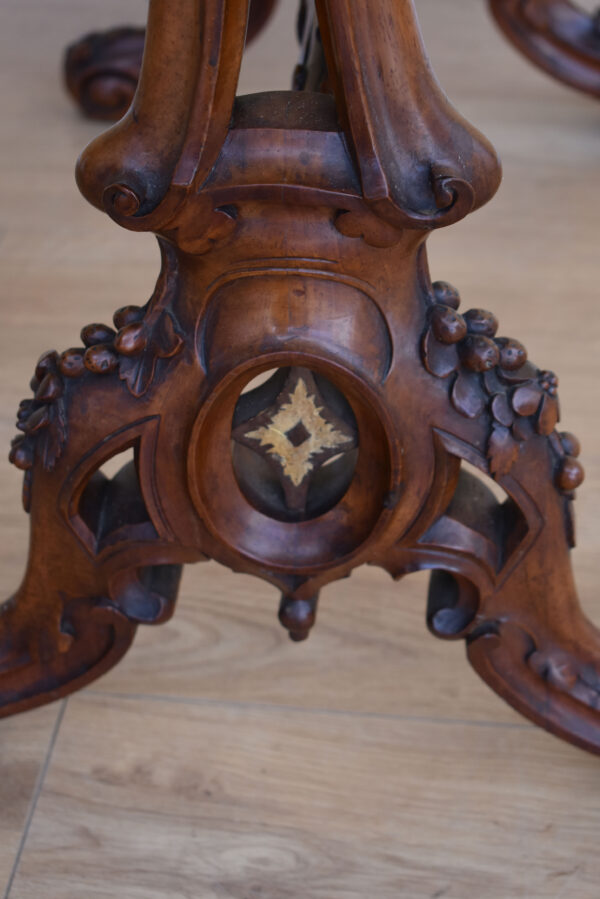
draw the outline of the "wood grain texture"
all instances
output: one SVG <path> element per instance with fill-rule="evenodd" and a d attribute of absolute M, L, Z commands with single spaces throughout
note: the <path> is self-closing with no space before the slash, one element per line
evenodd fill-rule
<path fill-rule="evenodd" d="M 208 896 L 211 882 L 217 896 L 246 896 L 238 885 L 244 875 L 266 896 L 304 896 L 294 864 L 298 829 L 280 827 L 297 813 L 309 897 L 353 896 L 427 897 L 521 899 L 597 899 L 596 845 L 599 822 L 597 762 L 533 729 L 521 720 L 470 673 L 458 647 L 432 640 L 423 627 L 425 583 L 421 574 L 395 585 L 383 572 L 368 568 L 323 592 L 319 627 L 307 645 L 292 646 L 274 620 L 276 590 L 210 564 L 187 569 L 177 617 L 159 630 L 143 629 L 129 655 L 101 684 L 110 694 L 161 694 L 165 700 L 210 700 L 212 720 L 189 718 L 187 704 L 176 726 L 171 701 L 148 704 L 96 696 L 85 711 L 64 719 L 68 737 L 56 746 L 50 773 L 54 790 L 42 798 L 10 899 L 109 897 Z M 465 303 L 495 310 L 507 331 L 523 338 L 538 361 L 560 360 L 561 398 L 570 426 L 583 441 L 587 482 L 578 499 L 577 581 L 583 606 L 600 623 L 597 577 L 599 552 L 600 428 L 597 422 L 600 331 L 596 287 L 599 190 L 596 108 L 521 61 L 491 29 L 483 3 L 467 0 L 449 4 L 420 0 L 419 12 L 431 58 L 450 97 L 491 139 L 503 158 L 505 181 L 493 204 L 429 241 L 432 272 L 460 285 Z M 75 156 L 96 130 L 73 113 L 57 82 L 61 49 L 76 34 L 125 19 L 142 22 L 146 3 L 52 0 L 31 4 L 7 0 L 0 11 L 1 184 L 4 201 L 0 229 L 1 298 L 4 327 L 0 335 L 0 427 L 5 447 L 13 433 L 14 413 L 34 360 L 46 346 L 76 342 L 81 325 L 152 291 L 158 255 L 149 237 L 125 234 L 86 205 L 72 187 Z M 225 758 L 244 710 L 231 717 L 227 702 L 253 703 L 243 723 L 240 756 L 232 762 L 245 804 L 242 812 L 228 793 L 220 809 L 202 807 L 195 796 L 204 783 L 198 755 L 206 728 Z M 19 583 L 28 525 L 20 510 L 20 480 L 6 461 L 0 464 L 0 582 L 5 596 Z M 245 62 L 243 90 L 286 88 L 294 47 L 289 3 Z M 48 737 L 35 738 L 32 723 L 56 712 L 51 708 L 1 722 L 2 774 L 15 771 L 7 751 L 27 757 L 16 731 L 35 754 Z M 255 744 L 265 762 L 277 757 L 277 788 L 289 806 L 277 820 L 263 792 L 243 778 Z M 370 842 L 363 868 L 350 820 L 362 802 L 374 819 L 387 817 L 389 858 Z M 306 765 L 293 750 L 297 739 L 312 750 L 320 767 L 306 800 L 296 770 Z M 281 705 L 326 711 L 310 723 L 281 733 Z M 18 825 L 25 800 L 10 793 L 1 814 Z M 102 730 L 126 738 L 127 756 L 120 769 L 112 742 L 103 739 Z M 215 784 L 225 779 L 217 754 L 201 757 Z M 357 713 L 348 729 L 338 730 L 336 710 Z M 347 781 L 358 781 L 360 801 L 347 805 Z M 385 716 L 434 717 L 433 722 L 389 721 Z M 347 741 L 356 739 L 362 750 L 348 761 Z M 381 832 L 381 822 L 359 818 L 369 832 Z M 322 840 L 309 839 L 304 822 L 314 823 Z M 43 133 L 46 164 L 39 167 L 39 135 Z M 6 841 L 6 872 L 17 840 Z M 268 739 L 291 750 L 286 754 L 268 749 Z M 102 790 L 102 769 L 107 770 L 109 803 Z M 124 855 L 130 848 L 140 865 L 133 867 Z M 501 810 L 492 825 L 490 802 Z M 383 716 L 374 728 L 369 709 Z M 73 830 L 64 817 L 75 810 Z M 120 809 L 126 824 L 117 831 Z M 85 795 L 92 783 L 94 803 Z"/>
<path fill-rule="evenodd" d="M 367 895 L 389 899 L 474 898 L 484 893 L 487 899 L 542 899 L 571 893 L 581 899 L 595 899 L 600 866 L 594 847 L 599 812 L 596 763 L 564 745 L 554 752 L 550 738 L 529 728 L 466 727 L 460 730 L 444 724 L 234 706 L 104 699 L 90 696 L 71 699 L 11 899 L 27 899 L 43 889 L 51 899 L 118 896 L 122 899 L 180 897 L 289 897 L 362 899 Z M 571 775 L 548 792 L 548 767 L 566 767 Z M 461 800 L 457 803 L 457 784 L 463 784 Z"/>
<path fill-rule="evenodd" d="M 40 710 L 5 723 L 0 730 L 0 806 L 2 810 L 0 817 L 0 894 L 5 895 L 14 872 L 35 807 L 43 781 L 45 770 L 50 758 L 55 732 L 61 712 L 60 706 Z"/>

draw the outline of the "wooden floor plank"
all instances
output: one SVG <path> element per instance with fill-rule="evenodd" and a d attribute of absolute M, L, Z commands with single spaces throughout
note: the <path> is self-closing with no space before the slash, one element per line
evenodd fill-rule
<path fill-rule="evenodd" d="M 51 746 L 60 709 L 57 705 L 50 708 L 40 709 L 17 718 L 0 721 L 0 897 L 5 895 L 25 834 L 26 828 L 32 814 Z"/>
<path fill-rule="evenodd" d="M 562 899 L 597 899 L 600 865 L 596 847 L 600 809 L 599 778 L 596 760 L 537 731 L 476 726 L 465 729 L 440 723 L 394 721 L 350 715 L 218 707 L 164 701 L 107 699 L 82 695 L 70 701 L 10 899 L 110 899 L 196 899 L 301 897 L 305 899 L 400 899 L 481 899 Z"/>

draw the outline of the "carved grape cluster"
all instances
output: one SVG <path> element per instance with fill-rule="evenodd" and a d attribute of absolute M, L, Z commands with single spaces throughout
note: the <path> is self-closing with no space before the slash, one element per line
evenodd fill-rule
<path fill-rule="evenodd" d="M 578 459 L 581 451 L 580 441 L 572 433 L 563 432 L 558 435 L 558 445 L 554 447 L 561 460 L 556 477 L 556 486 L 567 495 L 571 495 L 581 484 L 584 479 L 584 471 Z"/>
<path fill-rule="evenodd" d="M 23 505 L 28 511 L 30 499 L 31 474 L 36 454 L 40 457 L 45 470 L 52 471 L 61 455 L 67 438 L 67 420 L 64 396 L 64 383 L 58 367 L 59 356 L 56 352 L 50 351 L 43 354 L 38 362 L 30 385 L 34 395 L 33 399 L 25 399 L 20 403 L 17 415 L 17 427 L 22 433 L 13 438 L 9 459 L 16 467 L 25 472 L 23 492 Z"/>
<path fill-rule="evenodd" d="M 458 312 L 460 297 L 455 288 L 444 282 L 436 282 L 433 286 L 435 301 L 430 310 L 428 328 L 423 339 L 422 351 L 425 368 L 437 378 L 454 378 L 451 390 L 451 402 L 458 413 L 473 420 L 487 411 L 492 419 L 487 449 L 491 473 L 496 476 L 508 474 L 518 456 L 521 444 L 535 434 L 551 438 L 552 446 L 560 459 L 555 485 L 565 493 L 570 493 L 583 482 L 584 474 L 574 449 L 578 442 L 571 434 L 558 435 L 555 431 L 560 415 L 558 396 L 558 379 L 553 372 L 539 370 L 529 362 L 526 349 L 519 341 L 505 337 L 497 337 L 498 321 L 493 314 L 481 309 L 470 309 L 462 315 Z"/>
<path fill-rule="evenodd" d="M 67 419 L 65 397 L 67 380 L 80 378 L 87 373 L 104 376 L 117 371 L 134 396 L 141 396 L 146 392 L 153 378 L 157 360 L 171 357 L 177 354 L 183 345 L 183 339 L 177 334 L 171 313 L 157 304 L 147 313 L 147 307 L 127 306 L 117 310 L 113 318 L 115 329 L 103 324 L 93 323 L 83 328 L 81 333 L 82 347 L 71 347 L 59 355 L 55 350 L 44 353 L 38 362 L 31 385 L 35 397 L 21 401 L 17 416 L 17 427 L 22 432 L 12 442 L 9 460 L 26 473 L 24 489 L 24 507 L 28 509 L 31 472 L 37 455 L 46 471 L 52 471 L 62 454 L 67 438 Z"/>
<path fill-rule="evenodd" d="M 84 348 L 71 348 L 62 353 L 59 362 L 60 371 L 66 377 L 73 378 L 81 376 L 87 371 L 100 375 L 109 374 L 119 369 L 120 377 L 127 381 L 134 395 L 138 396 L 145 392 L 153 376 L 156 360 L 160 358 L 168 358 L 176 354 L 182 346 L 182 338 L 176 333 L 172 317 L 166 310 L 156 318 L 151 315 L 145 317 L 145 307 L 130 305 L 117 310 L 113 318 L 115 328 L 96 323 L 84 327 L 80 333 Z"/>
<path fill-rule="evenodd" d="M 575 491 L 583 482 L 585 475 L 583 467 L 578 460 L 581 450 L 580 442 L 572 433 L 566 432 L 559 433 L 555 431 L 549 438 L 558 461 L 555 476 L 555 485 L 565 498 L 565 518 L 568 544 L 573 548 L 576 543 L 576 527 L 572 501 L 575 497 Z"/>
<path fill-rule="evenodd" d="M 460 297 L 455 288 L 444 282 L 437 282 L 433 285 L 436 301 L 430 310 L 429 328 L 424 338 L 423 349 L 426 368 L 437 377 L 444 378 L 462 370 L 472 374 L 483 374 L 498 367 L 507 372 L 513 372 L 523 367 L 527 362 L 527 353 L 524 346 L 514 339 L 496 337 L 499 322 L 493 314 L 482 309 L 471 309 L 462 315 L 458 312 Z M 470 418 L 481 413 L 469 415 L 466 409 L 459 409 Z"/>
<path fill-rule="evenodd" d="M 81 339 L 84 346 L 67 349 L 62 353 L 59 363 L 61 371 L 66 377 L 75 378 L 82 376 L 87 371 L 100 375 L 109 374 L 115 371 L 119 365 L 119 349 L 118 340 L 121 333 L 109 326 L 97 323 L 93 323 L 84 327 L 81 332 Z M 124 325 L 134 321 L 141 327 L 144 311 L 142 307 L 125 307 L 114 314 L 115 327 L 120 328 Z"/>

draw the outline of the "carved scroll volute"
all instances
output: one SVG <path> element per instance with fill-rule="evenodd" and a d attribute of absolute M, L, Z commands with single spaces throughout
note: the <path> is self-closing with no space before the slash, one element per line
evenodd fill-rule
<path fill-rule="evenodd" d="M 429 66 L 417 23 L 413 0 L 382 0 L 360 3 L 353 0 L 316 0 L 321 32 L 339 113 L 350 141 L 361 176 L 364 197 L 376 213 L 394 226 L 427 229 L 453 223 L 490 200 L 500 183 L 500 166 L 494 150 L 487 140 L 461 117 L 445 97 Z"/>
<path fill-rule="evenodd" d="M 247 27 L 249 0 L 150 0 L 146 45 L 139 83 L 131 108 L 122 120 L 95 140 L 83 152 L 76 167 L 79 189 L 92 205 L 109 213 L 119 224 L 134 230 L 155 230 L 168 221 L 186 189 L 203 181 L 213 165 L 227 134 L 237 86 Z"/>

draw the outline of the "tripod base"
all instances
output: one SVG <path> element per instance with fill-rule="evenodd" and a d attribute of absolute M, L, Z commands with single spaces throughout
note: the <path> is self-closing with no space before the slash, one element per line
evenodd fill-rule
<path fill-rule="evenodd" d="M 76 690 L 117 663 L 132 642 L 137 625 L 164 622 L 173 613 L 182 564 L 209 558 L 269 580 L 282 590 L 280 618 L 294 640 L 304 639 L 314 623 L 319 590 L 366 562 L 384 567 L 397 579 L 419 569 L 432 569 L 427 616 L 428 628 L 442 639 L 466 639 L 470 663 L 494 690 L 537 723 L 586 748 L 600 751 L 599 636 L 579 609 L 570 567 L 573 491 L 583 478 L 576 438 L 557 430 L 556 376 L 532 366 L 519 342 L 496 337 L 497 320 L 482 310 L 457 311 L 458 294 L 446 284 L 424 282 L 423 252 L 409 254 L 398 279 L 411 287 L 412 303 L 403 303 L 402 342 L 393 345 L 377 303 L 335 276 L 322 258 L 310 274 L 281 260 L 281 276 L 258 259 L 237 276 L 228 273 L 211 295 L 201 335 L 189 320 L 191 297 L 201 290 L 198 266 L 163 243 L 163 273 L 150 304 L 117 311 L 114 328 L 95 324 L 83 329 L 84 346 L 42 356 L 33 380 L 34 399 L 23 403 L 12 459 L 26 471 L 26 504 L 32 508 L 31 558 L 22 588 L 3 608 L 2 714 L 11 714 Z M 278 321 L 284 307 L 291 322 L 255 355 L 265 320 Z M 333 322 L 350 309 L 356 325 L 343 346 L 336 342 Z M 394 258 L 398 250 L 374 250 L 359 240 L 353 259 Z M 108 460 L 131 451 L 132 459 L 111 480 L 101 472 Z M 338 233 L 317 216 L 313 224 L 321 250 Z M 309 324 L 327 296 L 330 316 L 314 331 Z M 490 474 L 504 490 L 503 501 L 491 486 Z"/>
<path fill-rule="evenodd" d="M 164 623 L 174 611 L 182 565 L 209 559 L 270 582 L 281 591 L 280 619 L 295 641 L 304 640 L 315 622 L 319 592 L 363 564 L 379 565 L 397 579 L 419 570 L 431 571 L 427 624 L 436 637 L 466 640 L 469 661 L 490 686 L 530 719 L 584 748 L 600 752 L 600 636 L 579 608 L 569 557 L 575 538 L 571 501 L 583 478 L 577 439 L 558 428 L 557 376 L 532 364 L 521 342 L 500 335 L 496 316 L 478 307 L 461 312 L 458 292 L 448 284 L 430 280 L 425 245 L 430 230 L 452 224 L 486 202 L 498 187 L 500 172 L 494 150 L 448 103 L 427 66 L 411 3 L 320 0 L 302 25 L 305 84 L 323 85 L 323 52 L 331 94 L 310 91 L 234 96 L 249 12 L 246 0 L 188 0 L 191 21 L 174 15 L 171 1 L 153 0 L 139 90 L 125 119 L 86 148 L 77 165 L 78 184 L 87 199 L 127 229 L 157 233 L 163 268 L 149 303 L 117 309 L 112 323 L 84 326 L 79 346 L 41 356 L 31 383 L 33 395 L 21 404 L 11 460 L 25 472 L 24 505 L 31 515 L 31 549 L 24 582 L 0 611 L 0 709 L 5 716 L 70 693 L 110 669 L 128 649 L 138 625 Z M 222 28 L 198 30 L 190 26 L 201 13 Z"/>

